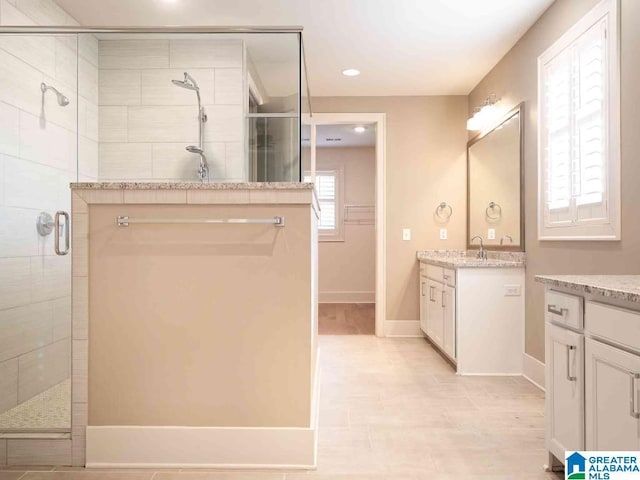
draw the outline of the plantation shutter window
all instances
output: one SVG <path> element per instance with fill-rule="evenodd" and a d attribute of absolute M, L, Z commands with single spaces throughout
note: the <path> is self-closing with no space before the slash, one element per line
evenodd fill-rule
<path fill-rule="evenodd" d="M 595 240 L 619 240 L 619 69 L 617 41 L 617 5 L 615 0 L 604 0 L 538 58 L 539 106 L 539 239 Z"/>
<path fill-rule="evenodd" d="M 340 172 L 336 170 L 334 171 L 317 171 L 315 179 L 315 187 L 320 208 L 320 216 L 318 224 L 319 234 L 322 239 L 339 239 L 341 233 L 340 204 Z M 304 182 L 310 182 L 312 177 L 308 174 L 304 174 Z"/>

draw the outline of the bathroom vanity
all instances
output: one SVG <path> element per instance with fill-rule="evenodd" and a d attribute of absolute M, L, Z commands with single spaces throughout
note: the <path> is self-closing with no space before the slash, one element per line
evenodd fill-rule
<path fill-rule="evenodd" d="M 488 252 L 488 259 L 478 259 L 475 251 L 453 250 L 441 251 L 418 251 L 417 256 L 420 263 L 420 327 L 430 341 L 456 368 L 457 373 L 463 375 L 522 375 L 524 335 L 524 279 L 525 253 Z"/>
<path fill-rule="evenodd" d="M 312 184 L 290 183 L 199 184 L 193 183 L 73 183 L 73 416 L 78 450 L 84 446 L 86 426 L 86 466 L 176 466 L 311 467 L 315 464 L 318 395 L 317 372 L 317 224 L 319 209 Z"/>
<path fill-rule="evenodd" d="M 569 275 L 565 276 L 535 276 L 537 281 L 545 284 L 546 380 L 546 446 L 550 456 L 549 464 L 551 468 L 565 464 L 565 451 L 586 450 L 634 451 L 640 449 L 640 407 L 639 403 L 640 373 L 640 275 Z"/>

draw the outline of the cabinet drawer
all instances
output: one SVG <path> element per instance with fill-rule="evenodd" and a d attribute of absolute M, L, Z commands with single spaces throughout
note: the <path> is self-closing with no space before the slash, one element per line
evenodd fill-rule
<path fill-rule="evenodd" d="M 547 290 L 545 294 L 545 317 L 547 321 L 572 327 L 578 329 L 582 329 L 584 324 L 583 317 L 583 297 L 576 296 L 551 290 Z"/>
<path fill-rule="evenodd" d="M 425 264 L 425 273 L 427 277 L 438 282 L 442 283 L 443 281 L 444 270 L 443 267 L 433 265 L 429 264 Z"/>
<path fill-rule="evenodd" d="M 585 328 L 590 333 L 626 347 L 632 349 L 640 351 L 640 312 L 637 312 L 596 302 L 586 301 L 585 324 Z"/>
<path fill-rule="evenodd" d="M 455 284 L 456 281 L 455 270 L 447 269 L 443 269 L 443 282 L 448 285 L 453 286 L 455 287 L 456 283 Z"/>

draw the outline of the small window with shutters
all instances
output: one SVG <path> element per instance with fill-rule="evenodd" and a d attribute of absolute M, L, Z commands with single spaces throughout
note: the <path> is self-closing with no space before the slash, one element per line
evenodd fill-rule
<path fill-rule="evenodd" d="M 320 218 L 318 223 L 319 237 L 320 241 L 339 241 L 343 240 L 342 233 L 342 210 L 341 185 L 342 177 L 341 170 L 328 170 L 324 171 L 316 171 L 315 186 L 316 191 L 320 208 Z M 305 182 L 311 182 L 311 176 L 309 172 L 305 172 L 304 179 Z"/>
<path fill-rule="evenodd" d="M 616 240 L 620 239 L 619 204 L 619 69 L 616 0 L 605 0 L 599 4 L 538 58 L 539 214 L 539 239 L 544 240 Z"/>

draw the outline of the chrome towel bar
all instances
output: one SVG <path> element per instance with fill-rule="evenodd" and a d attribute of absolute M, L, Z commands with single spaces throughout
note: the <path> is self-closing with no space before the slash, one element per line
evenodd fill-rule
<path fill-rule="evenodd" d="M 131 218 L 127 216 L 118 216 L 116 219 L 116 225 L 119 227 L 127 227 L 131 224 L 270 224 L 278 227 L 282 227 L 286 224 L 284 217 L 278 216 L 270 218 L 174 218 L 159 217 L 157 218 Z"/>

